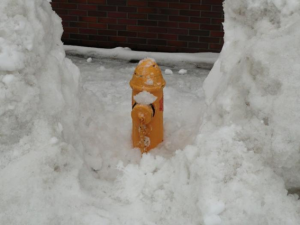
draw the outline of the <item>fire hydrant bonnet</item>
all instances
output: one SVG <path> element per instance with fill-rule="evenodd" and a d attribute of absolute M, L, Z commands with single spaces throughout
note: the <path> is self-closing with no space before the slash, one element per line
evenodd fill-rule
<path fill-rule="evenodd" d="M 162 89 L 166 84 L 166 83 L 162 75 L 162 73 L 159 67 L 153 59 L 147 58 L 146 59 L 142 60 L 136 68 L 133 75 L 132 79 L 130 83 L 131 88 L 140 91 L 146 91 L 151 92 Z"/>

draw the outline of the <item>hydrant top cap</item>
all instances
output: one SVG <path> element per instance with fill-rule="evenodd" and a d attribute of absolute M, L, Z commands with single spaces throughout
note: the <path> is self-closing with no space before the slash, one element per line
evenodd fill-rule
<path fill-rule="evenodd" d="M 130 82 L 130 86 L 134 89 L 149 90 L 159 89 L 164 87 L 166 83 L 163 77 L 160 69 L 156 62 L 152 59 L 151 58 L 147 58 L 145 59 L 140 61 L 134 72 L 132 79 Z"/>

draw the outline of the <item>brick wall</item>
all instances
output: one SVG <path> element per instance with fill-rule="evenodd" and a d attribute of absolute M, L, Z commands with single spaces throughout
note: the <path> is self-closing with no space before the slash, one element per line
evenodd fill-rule
<path fill-rule="evenodd" d="M 221 50 L 223 43 L 223 27 L 222 29 L 223 15 L 222 0 L 162 0 L 158 1 L 136 0 L 52 0 L 52 4 L 53 8 L 63 20 L 64 33 L 62 39 L 65 44 L 105 48 L 122 47 L 129 47 L 134 50 L 174 52 L 201 52 L 205 51 L 218 52 Z"/>

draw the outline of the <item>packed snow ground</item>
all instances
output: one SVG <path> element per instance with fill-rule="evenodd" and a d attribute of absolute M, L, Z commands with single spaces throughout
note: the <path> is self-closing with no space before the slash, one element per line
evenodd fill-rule
<path fill-rule="evenodd" d="M 113 178 L 109 173 L 113 173 L 117 172 L 116 165 L 120 159 L 126 162 L 134 161 L 138 162 L 141 154 L 136 149 L 132 150 L 131 135 L 132 122 L 131 119 L 131 100 L 132 90 L 129 85 L 129 81 L 131 80 L 134 70 L 138 63 L 130 63 L 130 61 L 106 59 L 106 58 L 89 60 L 73 56 L 69 58 L 80 68 L 83 90 L 80 94 L 81 110 L 82 108 L 81 117 L 83 120 L 81 124 L 82 136 L 86 137 L 85 145 L 87 150 L 86 154 L 88 165 L 97 164 L 94 169 L 99 170 L 98 174 L 103 173 L 102 176 Z M 164 77 L 168 85 L 164 89 L 164 96 L 165 104 L 164 109 L 165 117 L 164 121 L 165 133 L 165 140 L 158 148 L 153 150 L 153 153 L 163 156 L 171 156 L 176 150 L 181 149 L 193 141 L 199 130 L 205 106 L 203 89 L 201 88 L 209 70 L 200 69 L 188 64 L 185 67 L 187 74 L 180 74 L 181 67 L 178 66 L 168 67 L 160 65 Z M 101 170 L 97 169 L 101 164 L 101 160 L 103 165 Z M 171 69 L 173 73 L 164 73 Z M 113 167 L 106 171 L 107 166 Z M 93 161 L 89 162 L 89 158 Z"/>
<path fill-rule="evenodd" d="M 131 92 L 128 84 L 133 71 L 133 65 L 123 64 L 118 61 L 95 60 L 88 54 L 86 61 L 72 57 L 84 73 L 80 78 L 78 68 L 66 57 L 60 39 L 62 32 L 61 22 L 46 0 L 2 0 L 0 6 L 0 123 L 0 224 L 79 224 L 179 225 L 183 224 L 196 225 L 300 225 L 300 204 L 297 195 L 288 194 L 287 189 L 300 190 L 300 161 L 299 70 L 300 32 L 297 28 L 300 20 L 300 2 L 291 0 L 226 0 L 224 4 L 225 14 L 225 44 L 219 59 L 201 87 L 205 75 L 200 72 L 193 72 L 189 66 L 166 68 L 162 66 L 167 84 L 165 91 L 165 142 L 152 152 L 141 157 L 139 151 L 131 148 L 130 139 L 130 104 Z"/>

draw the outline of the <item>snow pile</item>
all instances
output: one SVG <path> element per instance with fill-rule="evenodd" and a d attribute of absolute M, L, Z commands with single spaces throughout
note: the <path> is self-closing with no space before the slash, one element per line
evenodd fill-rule
<path fill-rule="evenodd" d="M 0 9 L 0 137 L 0 184 L 0 224 L 57 224 L 55 216 L 48 213 L 53 211 L 50 206 L 59 198 L 53 189 L 62 176 L 76 163 L 81 164 L 73 150 L 64 141 L 75 144 L 80 148 L 80 143 L 76 131 L 76 121 L 78 117 L 78 100 L 77 93 L 79 78 L 79 70 L 70 60 L 66 59 L 62 44 L 60 40 L 62 32 L 61 20 L 52 10 L 48 1 L 42 0 L 1 0 Z M 49 205 L 45 205 L 45 201 L 49 201 Z"/>
<path fill-rule="evenodd" d="M 300 154 L 299 150 L 300 142 L 300 113 L 300 107 L 299 103 L 300 91 L 299 73 L 300 67 L 297 62 L 300 58 L 299 54 L 300 46 L 298 39 L 300 35 L 300 31 L 295 28 L 300 21 L 300 2 L 283 0 L 273 1 L 239 1 L 227 0 L 226 5 L 226 21 L 225 25 L 226 33 L 225 39 L 226 43 L 220 58 L 213 71 L 206 81 L 205 86 L 207 97 L 207 101 L 210 105 L 211 120 L 217 125 L 229 125 L 234 124 L 243 128 L 237 135 L 239 140 L 244 142 L 248 150 L 261 155 L 265 161 L 278 175 L 284 179 L 287 188 L 300 188 Z"/>
<path fill-rule="evenodd" d="M 202 174 L 202 178 L 207 177 L 208 184 L 202 187 L 212 198 L 225 203 L 225 210 L 220 216 L 224 224 L 254 224 L 299 224 L 300 220 L 298 197 L 287 195 L 287 189 L 294 188 L 300 188 L 300 154 L 299 150 L 300 142 L 300 120 L 298 100 L 300 96 L 299 66 L 297 62 L 300 58 L 299 52 L 300 48 L 300 31 L 296 28 L 300 21 L 300 2 L 282 0 L 274 1 L 226 0 L 225 5 L 225 44 L 219 59 L 205 82 L 204 86 L 208 108 L 206 120 L 197 139 L 198 146 L 201 150 L 200 154 L 206 162 L 207 174 Z M 204 200 L 201 204 L 202 212 L 206 212 Z"/>
<path fill-rule="evenodd" d="M 135 101 L 139 104 L 142 104 L 147 105 L 151 104 L 156 101 L 157 97 L 152 94 L 151 93 L 146 91 L 143 91 L 139 93 L 133 97 Z"/>
<path fill-rule="evenodd" d="M 199 84 L 202 80 L 194 75 L 192 69 L 188 66 L 189 76 L 167 73 L 166 78 L 168 84 L 165 88 L 165 133 L 164 142 L 157 148 L 140 158 L 140 151 L 131 147 L 131 89 L 128 83 L 134 71 L 133 67 L 119 68 L 120 61 L 111 60 L 112 67 L 102 59 L 101 65 L 97 65 L 97 58 L 91 64 L 84 60 L 85 66 L 93 68 L 86 75 L 80 95 L 80 111 L 77 95 L 79 73 L 77 68 L 65 57 L 60 40 L 62 31 L 60 20 L 53 12 L 46 0 L 2 0 L 0 7 L 0 60 L 0 144 L 0 179 L 0 224 L 96 224 L 177 225 L 181 224 L 198 225 L 280 225 L 284 224 L 298 225 L 300 221 L 300 204 L 296 195 L 288 195 L 287 188 L 300 188 L 299 167 L 299 121 L 297 100 L 300 96 L 298 76 L 299 70 L 300 31 L 295 29 L 300 21 L 300 2 L 284 0 L 226 0 L 225 45 L 220 58 L 204 84 L 207 106 L 206 113 L 204 117 L 203 90 Z M 79 150 L 81 157 L 77 157 L 74 147 Z"/>

